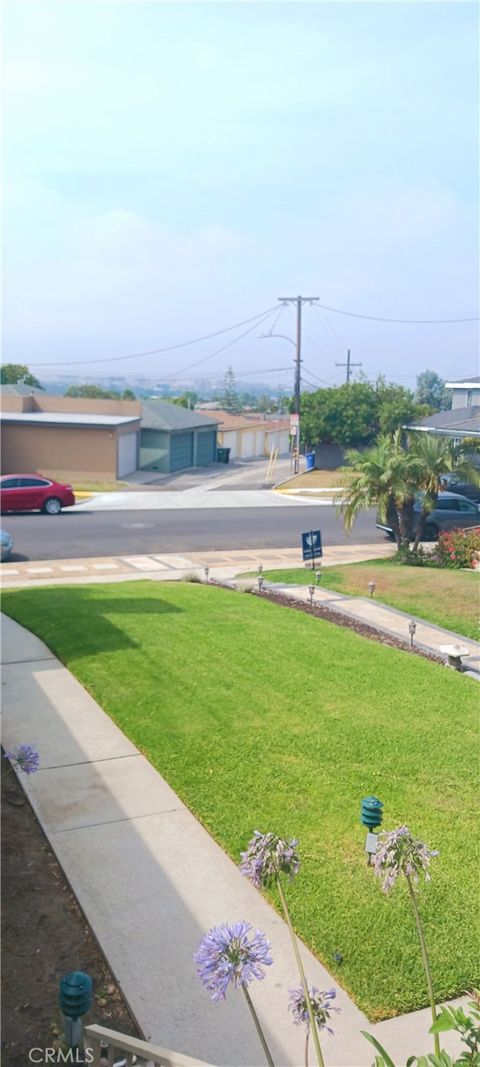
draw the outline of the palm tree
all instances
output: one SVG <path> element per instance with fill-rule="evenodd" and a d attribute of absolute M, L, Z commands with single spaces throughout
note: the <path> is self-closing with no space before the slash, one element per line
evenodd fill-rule
<path fill-rule="evenodd" d="M 380 435 L 374 445 L 366 451 L 349 450 L 346 455 L 348 466 L 341 469 L 347 491 L 339 510 L 343 515 L 346 531 L 350 531 L 357 516 L 360 512 L 376 506 L 382 519 L 391 527 L 398 548 L 411 542 L 413 535 L 413 513 L 416 467 L 413 459 L 403 444 L 401 430 L 392 435 Z"/>
<path fill-rule="evenodd" d="M 442 488 L 442 478 L 445 474 L 455 472 L 461 480 L 480 485 L 480 473 L 469 458 L 463 444 L 457 445 L 451 439 L 433 435 L 427 432 L 410 433 L 408 439 L 409 455 L 417 489 L 424 493 L 414 544 L 415 551 L 423 536 L 426 517 L 436 506 L 438 495 Z"/>

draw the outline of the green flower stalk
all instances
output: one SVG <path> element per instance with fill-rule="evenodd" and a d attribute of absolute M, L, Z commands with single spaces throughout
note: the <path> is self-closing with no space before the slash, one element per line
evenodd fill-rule
<path fill-rule="evenodd" d="M 300 860 L 296 851 L 298 842 L 295 838 L 288 842 L 271 833 L 263 834 L 256 830 L 246 850 L 241 853 L 242 860 L 239 870 L 258 888 L 276 885 L 290 935 L 305 998 L 305 1003 L 310 1025 L 310 1029 L 317 1056 L 318 1067 L 325 1067 L 318 1031 L 308 985 L 296 937 L 280 877 L 284 874 L 292 882 L 300 868 Z"/>
<path fill-rule="evenodd" d="M 390 832 L 383 831 L 380 835 L 380 845 L 374 857 L 374 873 L 383 879 L 382 890 L 387 893 L 393 888 L 398 878 L 403 875 L 406 881 L 411 902 L 420 945 L 432 1016 L 434 1026 L 437 1022 L 437 1015 L 432 976 L 421 918 L 418 906 L 415 886 L 419 883 L 420 876 L 424 875 L 425 881 L 430 881 L 429 867 L 431 858 L 437 856 L 439 852 L 430 850 L 424 843 L 413 838 L 406 825 Z M 440 1056 L 440 1045 L 438 1033 L 433 1031 L 435 1056 Z"/>

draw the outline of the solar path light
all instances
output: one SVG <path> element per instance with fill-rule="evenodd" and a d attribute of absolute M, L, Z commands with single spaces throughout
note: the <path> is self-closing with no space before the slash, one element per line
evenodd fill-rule
<path fill-rule="evenodd" d="M 205 582 L 208 583 L 209 579 L 209 567 L 207 564 L 204 568 L 205 578 Z"/>
<path fill-rule="evenodd" d="M 372 598 L 376 588 L 376 583 L 374 580 L 370 580 L 368 584 L 368 588 L 370 596 L 370 598 Z"/>
<path fill-rule="evenodd" d="M 414 638 L 417 627 L 416 622 L 412 619 L 409 623 L 408 627 L 410 635 L 410 647 L 413 648 Z"/>
<path fill-rule="evenodd" d="M 310 608 L 313 608 L 313 603 L 315 592 L 315 586 L 313 585 L 309 585 L 308 589 L 310 601 Z"/>
<path fill-rule="evenodd" d="M 383 818 L 383 802 L 374 796 L 369 796 L 361 800 L 361 807 L 360 820 L 367 829 L 367 833 L 365 845 L 365 850 L 367 854 L 367 864 L 371 865 L 373 856 L 377 850 L 378 836 L 374 831 L 381 826 Z"/>
<path fill-rule="evenodd" d="M 91 1005 L 93 984 L 92 979 L 88 974 L 80 971 L 74 971 L 63 976 L 60 982 L 59 997 L 59 1005 L 64 1017 L 64 1027 L 65 1041 L 69 1049 L 82 1049 L 82 1016 L 88 1012 Z"/>
<path fill-rule="evenodd" d="M 317 569 L 315 573 L 315 577 L 316 579 L 317 585 L 320 585 L 321 580 L 322 576 L 321 571 L 320 569 Z"/>

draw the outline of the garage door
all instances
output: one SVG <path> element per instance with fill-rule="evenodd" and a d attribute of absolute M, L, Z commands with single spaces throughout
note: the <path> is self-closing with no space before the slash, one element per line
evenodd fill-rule
<path fill-rule="evenodd" d="M 137 469 L 137 449 L 138 433 L 131 433 L 119 436 L 117 440 L 117 478 L 121 478 L 131 473 Z"/>
<path fill-rule="evenodd" d="M 171 438 L 170 453 L 170 471 L 176 471 L 193 465 L 193 433 L 191 433 L 172 434 Z"/>
<path fill-rule="evenodd" d="M 208 432 L 199 433 L 197 436 L 197 456 L 196 461 L 198 466 L 206 465 L 212 463 L 216 457 L 215 453 L 216 437 L 216 433 L 208 431 Z"/>
<path fill-rule="evenodd" d="M 244 459 L 256 456 L 256 451 L 255 446 L 256 436 L 255 431 L 249 431 L 245 432 L 242 432 L 241 445 L 241 455 Z"/>

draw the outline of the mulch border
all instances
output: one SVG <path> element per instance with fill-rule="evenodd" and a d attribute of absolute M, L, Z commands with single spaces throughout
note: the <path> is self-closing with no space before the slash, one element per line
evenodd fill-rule
<path fill-rule="evenodd" d="M 352 618 L 323 605 L 315 604 L 311 607 L 305 602 L 297 600 L 283 593 L 264 588 L 261 592 L 254 589 L 243 595 L 252 595 L 276 604 L 280 607 L 296 610 L 338 626 L 352 630 L 361 636 L 371 639 L 377 642 L 423 658 L 444 666 L 446 661 L 441 657 L 420 647 L 414 643 L 412 647 L 408 641 L 403 641 L 384 631 Z M 215 585 L 233 592 L 239 592 L 231 585 L 212 579 L 209 584 Z"/>

